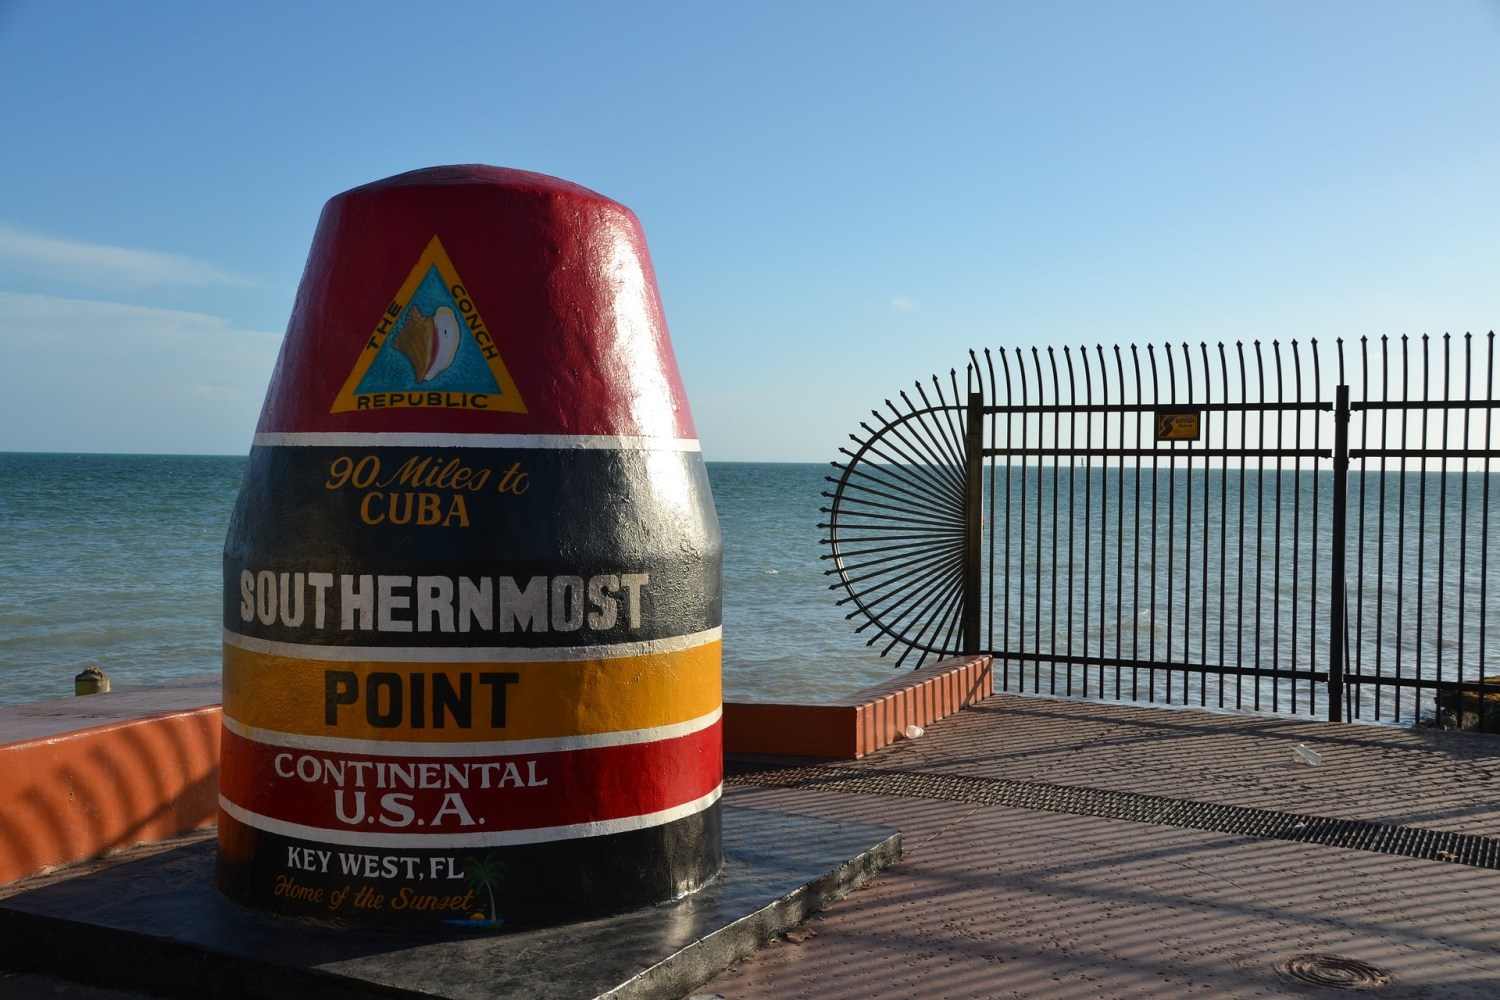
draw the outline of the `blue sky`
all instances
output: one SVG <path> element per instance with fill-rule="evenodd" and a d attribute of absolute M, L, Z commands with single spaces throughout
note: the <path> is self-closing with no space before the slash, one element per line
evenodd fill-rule
<path fill-rule="evenodd" d="M 555 174 L 620 200 L 641 217 L 707 459 L 827 462 L 871 409 L 916 379 L 963 364 L 969 347 L 1298 339 L 1489 331 L 1500 322 L 1500 2 L 1484 0 L 1261 2 L 963 2 L 551 3 L 213 3 L 0 0 L 0 450 L 245 453 L 322 203 L 341 190 L 420 166 L 476 161 Z"/>

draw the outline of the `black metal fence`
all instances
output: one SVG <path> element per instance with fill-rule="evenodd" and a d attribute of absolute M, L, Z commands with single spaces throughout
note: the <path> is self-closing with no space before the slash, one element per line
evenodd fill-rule
<path fill-rule="evenodd" d="M 901 662 L 961 652 L 993 653 L 997 686 L 1005 690 L 1405 723 L 1441 710 L 1482 714 L 1490 698 L 1500 705 L 1500 656 L 1496 601 L 1500 585 L 1491 494 L 1500 490 L 1494 469 L 1495 339 L 1480 336 L 1362 340 L 1324 364 L 1316 344 L 1028 349 L 972 354 L 966 371 L 918 385 L 864 423 L 830 479 L 826 557 L 860 630 Z"/>

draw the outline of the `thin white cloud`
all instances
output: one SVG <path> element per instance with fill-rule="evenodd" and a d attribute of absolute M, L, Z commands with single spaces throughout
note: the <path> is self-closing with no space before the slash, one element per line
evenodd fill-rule
<path fill-rule="evenodd" d="M 229 319 L 204 313 L 72 298 L 0 291 L 0 351 L 6 359 L 5 393 L 0 393 L 0 450 L 126 450 L 235 454 L 248 440 L 274 364 L 281 334 L 236 328 Z"/>
<path fill-rule="evenodd" d="M 915 307 L 915 301 L 908 297 L 903 295 L 892 298 L 887 305 L 900 311 L 908 311 Z"/>
<path fill-rule="evenodd" d="M 0 291 L 0 343 L 10 358 L 29 358 L 34 370 L 83 372 L 117 376 L 128 374 L 139 383 L 163 386 L 174 382 L 187 387 L 237 387 L 239 393 L 259 382 L 261 389 L 274 361 L 281 337 L 279 333 L 238 330 L 225 318 L 195 312 L 90 300 Z M 228 398 L 219 392 L 214 398 Z"/>
<path fill-rule="evenodd" d="M 173 343 L 226 335 L 231 325 L 226 318 L 188 311 L 85 299 L 0 291 L 0 341 L 35 350 L 57 351 L 63 347 L 86 347 L 95 357 L 123 350 L 133 353 Z"/>
<path fill-rule="evenodd" d="M 72 240 L 25 231 L 0 222 L 0 267 L 14 275 L 52 280 L 77 287 L 111 291 L 175 287 L 246 286 L 252 282 L 188 257 L 151 251 Z"/>

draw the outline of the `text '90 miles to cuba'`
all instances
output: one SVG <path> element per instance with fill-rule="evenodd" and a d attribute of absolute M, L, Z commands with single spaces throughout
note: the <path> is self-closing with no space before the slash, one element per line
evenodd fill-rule
<path fill-rule="evenodd" d="M 518 460 L 499 472 L 487 467 L 470 465 L 457 458 L 414 454 L 393 469 L 385 466 L 377 455 L 367 454 L 359 458 L 342 454 L 331 461 L 323 487 L 331 491 L 351 489 L 359 492 L 359 518 L 366 524 L 418 525 L 432 527 L 470 527 L 471 521 L 465 494 L 490 489 L 499 494 L 521 496 L 531 488 L 530 475 Z"/>

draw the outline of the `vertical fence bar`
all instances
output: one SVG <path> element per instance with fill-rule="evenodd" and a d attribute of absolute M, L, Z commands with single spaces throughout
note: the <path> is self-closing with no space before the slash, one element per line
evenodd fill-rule
<path fill-rule="evenodd" d="M 1309 671 L 1317 671 L 1319 586 L 1317 580 L 1320 513 L 1322 494 L 1322 483 L 1318 460 L 1313 458 L 1309 472 L 1312 488 L 1308 553 L 1308 570 L 1310 577 L 1307 583 L 1308 625 L 1306 647 Z M 1310 360 L 1313 373 L 1312 384 L 1313 404 L 1321 403 L 1322 393 L 1319 356 L 1316 338 L 1309 341 Z M 1313 412 L 1312 444 L 1315 452 L 1319 450 L 1322 442 L 1322 421 L 1318 410 Z M 1308 679 L 1308 715 L 1316 712 L 1317 685 L 1315 680 Z M 1299 451 L 1303 442 L 1299 433 L 1298 445 Z M 1299 365 L 1299 388 L 1301 383 L 1301 374 Z M 1299 404 L 1302 397 L 1299 389 Z M 1299 470 L 1299 485 L 1302 477 Z M 1299 429 L 1303 424 L 1299 418 Z"/>
<path fill-rule="evenodd" d="M 1210 513 L 1211 476 L 1209 459 L 1207 453 L 1212 447 L 1213 433 L 1216 429 L 1212 409 L 1204 409 L 1202 416 L 1201 437 L 1203 444 L 1202 523 L 1202 568 L 1200 606 L 1200 664 L 1210 663 L 1208 652 L 1210 629 L 1210 580 L 1211 548 Z M 1206 342 L 1199 342 L 1203 366 L 1203 402 L 1213 403 L 1213 383 Z M 1205 705 L 1209 680 L 1207 673 L 1200 676 L 1200 705 Z M 1222 688 L 1223 674 L 1218 674 L 1219 699 L 1222 700 Z"/>
<path fill-rule="evenodd" d="M 1247 475 L 1250 436 L 1249 431 L 1249 399 L 1247 387 L 1247 372 L 1243 341 L 1236 341 L 1236 347 L 1240 380 L 1240 398 L 1245 407 L 1240 410 L 1240 439 L 1242 451 L 1238 469 L 1239 500 L 1236 567 L 1237 587 L 1235 645 L 1235 666 L 1242 669 L 1245 665 L 1244 641 L 1245 637 L 1245 586 L 1246 550 L 1245 541 L 1248 504 Z M 1244 674 L 1237 674 L 1235 684 L 1235 709 L 1243 708 Z M 1258 679 L 1252 679 L 1257 691 L 1259 687 Z"/>
<path fill-rule="evenodd" d="M 992 525 L 992 531 L 1004 530 L 1002 599 L 1004 603 L 1004 611 L 1002 617 L 1002 639 L 1001 648 L 1008 654 L 1013 649 L 1011 642 L 1011 602 L 1012 534 L 1010 526 L 1013 507 L 1013 492 L 1014 482 L 1012 448 L 1015 430 L 1014 416 L 1007 411 L 1005 418 L 1006 430 L 1005 516 L 1002 523 Z M 1007 403 L 1014 399 L 1014 391 L 1007 352 L 999 352 L 1005 382 Z M 1007 655 L 1003 658 L 1002 681 L 1003 689 L 1009 690 L 1011 657 Z M 1018 664 L 1018 671 L 1024 669 Z"/>
<path fill-rule="evenodd" d="M 1085 425 L 1084 541 L 1081 577 L 1083 596 L 1080 618 L 1083 624 L 1082 648 L 1085 656 L 1089 655 L 1088 629 L 1091 619 L 1091 588 L 1089 570 L 1092 560 L 1092 517 L 1094 509 L 1093 492 L 1093 469 L 1094 415 L 1092 410 L 1093 398 L 1093 375 L 1087 347 L 1083 344 L 1079 350 L 1079 359 L 1083 370 L 1085 390 L 1085 405 L 1088 409 Z M 1099 665 L 1098 686 L 1100 697 L 1104 695 L 1105 686 L 1103 661 Z"/>
<path fill-rule="evenodd" d="M 1189 668 L 1192 641 L 1193 609 L 1193 542 L 1192 519 L 1194 511 L 1193 496 L 1193 441 L 1184 441 L 1184 477 L 1183 524 L 1181 532 L 1183 548 L 1182 598 L 1183 616 L 1182 648 L 1183 652 L 1183 705 L 1190 701 L 1191 672 Z M 1192 357 L 1188 346 L 1185 342 L 1182 346 L 1182 355 L 1185 389 L 1183 402 L 1191 404 L 1194 398 Z M 1173 404 L 1178 403 L 1174 381 L 1173 392 Z M 1201 695 L 1202 683 L 1200 678 L 1199 690 Z"/>
<path fill-rule="evenodd" d="M 980 570 L 982 523 L 984 444 L 983 422 L 984 418 L 984 398 L 981 392 L 970 392 L 968 396 L 965 427 L 965 482 L 966 486 L 964 538 L 965 548 L 962 607 L 962 647 L 965 654 L 972 655 L 980 652 L 981 575 Z"/>
<path fill-rule="evenodd" d="M 1227 665 L 1226 642 L 1226 621 L 1228 560 L 1229 516 L 1229 460 L 1227 454 L 1220 465 L 1219 603 L 1218 614 L 1218 657 L 1220 665 Z M 1230 402 L 1229 391 L 1230 381 L 1224 344 L 1220 342 L 1218 347 L 1221 375 L 1221 385 L 1225 404 Z M 1227 450 L 1229 446 L 1229 413 L 1226 409 L 1219 434 L 1222 445 Z M 1217 708 L 1223 709 L 1225 700 L 1224 686 L 1226 680 L 1221 673 L 1218 682 Z"/>
<path fill-rule="evenodd" d="M 1436 582 L 1435 605 L 1434 659 L 1439 663 L 1440 675 L 1444 658 L 1444 624 L 1446 583 L 1445 565 L 1448 519 L 1448 460 L 1445 455 L 1438 463 L 1438 494 L 1435 578 Z M 1440 421 L 1440 448 L 1446 450 L 1449 445 L 1451 410 L 1447 404 L 1452 400 L 1451 334 L 1444 333 L 1442 340 L 1443 370 L 1443 405 Z M 1454 673 L 1454 680 L 1463 681 L 1461 645 Z"/>
<path fill-rule="evenodd" d="M 1399 339 L 1399 396 L 1395 399 L 1401 406 L 1396 439 L 1396 489 L 1391 501 L 1394 508 L 1395 536 L 1395 551 L 1393 567 L 1392 628 L 1389 634 L 1396 640 L 1390 644 L 1394 676 L 1400 681 L 1406 680 L 1407 660 L 1405 645 L 1410 614 L 1407 586 L 1411 568 L 1408 564 L 1409 532 L 1408 518 L 1409 462 L 1408 452 L 1411 432 L 1411 410 L 1408 405 L 1412 400 L 1410 340 L 1404 333 Z M 1403 693 L 1399 684 L 1392 699 L 1392 715 L 1400 717 Z"/>
<path fill-rule="evenodd" d="M 1461 434 L 1461 450 L 1466 453 L 1471 449 L 1472 381 L 1472 334 L 1466 333 L 1464 337 L 1464 374 L 1463 397 L 1466 404 L 1463 411 Z M 1460 559 L 1458 569 L 1457 616 L 1457 672 L 1460 677 L 1465 676 L 1465 625 L 1467 620 L 1466 589 L 1467 575 L 1464 571 L 1464 560 Z M 1471 472 L 1468 461 L 1462 461 L 1459 470 L 1460 510 L 1458 534 L 1460 546 L 1468 546 L 1470 532 L 1469 509 Z"/>
<path fill-rule="evenodd" d="M 1116 477 L 1118 485 L 1119 525 L 1115 530 L 1115 654 L 1117 658 L 1122 644 L 1125 602 L 1125 413 L 1122 408 L 1119 424 L 1119 466 Z M 1131 655 L 1130 684 L 1130 696 L 1134 703 L 1140 701 L 1140 604 L 1137 600 L 1135 618 L 1131 620 L 1131 635 L 1136 646 Z M 1140 580 L 1140 451 L 1136 452 L 1136 566 L 1136 578 Z M 1130 349 L 1131 359 L 1136 367 L 1136 403 L 1142 402 L 1143 396 L 1140 384 L 1140 352 L 1133 343 Z M 1155 626 L 1155 605 L 1158 590 L 1152 582 L 1152 601 L 1151 659 L 1157 658 L 1157 630 Z M 1125 365 L 1119 348 L 1115 348 L 1115 366 L 1119 373 L 1121 403 L 1125 403 Z M 1157 700 L 1157 672 L 1152 670 L 1146 675 L 1151 693 L 1150 702 Z M 1152 525 L 1156 524 L 1157 500 L 1155 493 L 1155 478 L 1152 478 Z M 1152 576 L 1155 583 L 1155 543 L 1158 533 L 1152 528 Z M 1136 416 L 1136 442 L 1140 445 L 1140 415 Z M 1139 594 L 1141 586 L 1137 583 L 1135 593 Z M 1110 485 L 1106 483 L 1106 496 Z"/>
<path fill-rule="evenodd" d="M 1387 579 L 1386 546 L 1391 475 L 1388 456 L 1385 450 L 1389 447 L 1391 432 L 1388 403 L 1390 398 L 1390 343 L 1388 335 L 1382 335 L 1380 342 L 1381 376 L 1380 446 L 1382 453 L 1380 459 L 1380 491 L 1377 524 L 1376 578 L 1375 583 L 1376 605 L 1374 634 L 1381 638 L 1386 634 L 1385 627 Z M 1386 642 L 1377 641 L 1375 645 L 1374 672 L 1378 675 L 1384 675 Z M 1384 705 L 1383 692 L 1378 692 L 1376 700 L 1376 720 L 1380 719 Z M 1367 405 L 1370 398 L 1367 393 L 1365 400 Z"/>
<path fill-rule="evenodd" d="M 1486 644 L 1487 624 L 1490 613 L 1488 594 L 1490 535 L 1490 495 L 1491 457 L 1494 445 L 1493 432 L 1494 407 L 1486 407 L 1484 415 L 1484 457 L 1481 470 L 1482 479 L 1481 522 L 1485 529 L 1480 534 L 1480 566 L 1478 604 L 1479 612 L 1478 635 L 1478 655 L 1482 663 L 1488 648 Z M 1485 399 L 1492 402 L 1495 398 L 1495 332 L 1488 333 L 1486 359 L 1486 386 Z"/>
<path fill-rule="evenodd" d="M 1416 576 L 1414 668 L 1419 679 L 1425 679 L 1423 649 L 1423 630 L 1430 614 L 1426 607 L 1427 590 L 1426 585 L 1427 570 L 1426 545 L 1428 482 L 1428 460 L 1424 457 L 1417 457 L 1418 492 Z M 1421 348 L 1423 369 L 1419 448 L 1423 451 L 1430 447 L 1431 397 L 1431 374 L 1430 337 L 1424 333 L 1421 338 Z M 1434 657 L 1437 661 L 1437 679 L 1442 680 L 1442 665 L 1435 648 Z"/>
<path fill-rule="evenodd" d="M 1077 462 L 1075 454 L 1069 464 L 1068 542 L 1067 547 L 1068 568 L 1067 581 L 1067 604 L 1066 619 L 1067 653 L 1070 671 L 1074 662 L 1075 617 L 1074 612 L 1075 576 L 1075 541 L 1077 533 L 1077 503 L 1076 484 Z M 1077 390 L 1074 366 L 1071 349 L 1065 345 L 1063 351 L 1067 368 L 1070 391 L 1069 398 L 1076 408 L 1070 409 L 1068 442 L 1070 449 L 1077 449 Z M 1089 694 L 1089 676 L 1087 664 L 1082 667 L 1082 685 L 1081 696 L 1087 698 Z"/>
<path fill-rule="evenodd" d="M 1302 468 L 1300 451 L 1303 439 L 1303 413 L 1300 408 L 1303 398 L 1303 383 L 1300 355 L 1297 341 L 1293 340 L 1290 345 L 1296 389 L 1295 403 L 1299 406 L 1294 412 L 1293 445 L 1294 450 L 1292 483 L 1291 576 L 1290 617 L 1288 640 L 1291 664 L 1296 669 L 1302 649 L 1299 640 L 1299 616 L 1302 609 L 1299 592 L 1300 576 L 1300 556 L 1302 541 Z M 1291 714 L 1298 714 L 1298 683 L 1295 679 L 1291 683 Z M 1308 701 L 1312 701 L 1310 688 Z"/>
<path fill-rule="evenodd" d="M 1257 671 L 1263 662 L 1264 646 L 1263 596 L 1266 590 L 1264 586 L 1265 512 L 1264 507 L 1265 493 L 1266 461 L 1263 454 L 1257 457 L 1256 488 L 1257 505 L 1255 535 L 1256 543 L 1254 585 L 1255 600 L 1253 652 Z M 1264 358 L 1261 343 L 1256 340 L 1253 345 L 1257 369 L 1258 389 L 1261 404 L 1257 410 L 1257 442 L 1259 450 L 1264 451 L 1266 438 L 1266 409 L 1265 405 L 1267 386 Z M 1253 708 L 1257 711 L 1261 710 L 1262 688 L 1261 678 L 1256 675 Z"/>
<path fill-rule="evenodd" d="M 1356 532 L 1357 544 L 1357 562 L 1353 589 L 1356 597 L 1352 650 L 1346 648 L 1346 662 L 1352 658 L 1354 672 L 1362 673 L 1366 631 L 1365 622 L 1366 608 L 1365 593 L 1367 556 L 1366 529 L 1369 518 L 1369 503 L 1370 461 L 1362 457 L 1358 477 L 1360 505 Z M 1361 374 L 1362 382 L 1360 440 L 1362 449 L 1368 449 L 1371 440 L 1370 421 L 1370 387 L 1367 337 L 1360 337 L 1362 359 Z M 1350 700 L 1350 718 L 1363 717 L 1362 699 L 1357 696 Z M 1346 610 L 1346 627 L 1351 625 Z M 1378 717 L 1379 701 L 1377 694 L 1376 711 Z M 1383 495 L 1384 490 L 1381 482 L 1380 487 Z"/>
<path fill-rule="evenodd" d="M 1176 478 L 1177 467 L 1176 462 L 1177 452 L 1174 448 L 1168 451 L 1167 464 L 1168 499 L 1167 504 L 1167 562 L 1166 573 L 1167 587 L 1166 610 L 1167 617 L 1166 656 L 1167 666 L 1164 673 L 1165 701 L 1172 703 L 1173 651 L 1177 636 L 1176 625 L 1177 599 L 1177 544 L 1179 535 L 1177 521 L 1177 504 L 1178 488 Z M 1178 402 L 1176 368 L 1169 343 L 1164 351 L 1168 385 L 1169 404 L 1175 406 Z M 1186 688 L 1186 674 L 1184 670 L 1184 691 Z M 1183 660 L 1185 667 L 1186 661 L 1185 654 Z"/>
<path fill-rule="evenodd" d="M 1274 563 L 1272 593 L 1273 610 L 1271 663 L 1281 664 L 1282 580 L 1283 553 L 1282 548 L 1284 539 L 1283 522 L 1284 459 L 1281 453 L 1285 448 L 1285 387 L 1280 346 L 1279 341 L 1273 341 L 1272 346 L 1276 372 L 1278 408 L 1276 418 L 1276 476 L 1273 559 Z M 1280 684 L 1272 684 L 1272 712 L 1280 711 Z M 1295 712 L 1296 683 L 1293 679 L 1290 683 Z"/>
<path fill-rule="evenodd" d="M 1052 375 L 1054 411 L 1052 433 L 1055 452 L 1052 467 L 1051 550 L 1049 629 L 1049 643 L 1048 652 L 1053 655 L 1054 687 L 1058 661 L 1055 657 L 1058 650 L 1057 634 L 1059 617 L 1058 592 L 1058 564 L 1060 520 L 1060 471 L 1062 444 L 1061 428 L 1062 400 L 1060 393 L 1059 374 L 1054 348 L 1048 347 L 1047 352 Z M 1065 695 L 1073 695 L 1073 672 L 1069 663 L 1066 675 Z"/>
<path fill-rule="evenodd" d="M 1427 602 L 1427 541 L 1426 536 L 1428 500 L 1428 460 L 1424 457 L 1417 457 L 1418 507 L 1416 521 L 1417 550 L 1416 561 L 1416 591 L 1414 621 L 1415 634 L 1414 667 L 1418 679 L 1425 679 L 1423 648 L 1423 631 L 1430 614 L 1426 606 Z M 1431 400 L 1431 376 L 1430 337 L 1424 333 L 1421 338 L 1422 369 L 1422 407 L 1420 421 L 1419 451 L 1424 451 L 1430 446 Z M 1438 660 L 1437 679 L 1442 680 L 1441 660 Z"/>
<path fill-rule="evenodd" d="M 1329 722 L 1341 722 L 1344 718 L 1344 661 L 1348 607 L 1345 599 L 1346 581 L 1346 561 L 1350 402 L 1349 385 L 1340 383 L 1336 388 L 1333 457 L 1332 538 L 1330 581 L 1330 629 L 1327 697 Z"/>
<path fill-rule="evenodd" d="M 1015 349 L 1017 377 L 1020 387 L 1021 411 L 1021 463 L 1019 477 L 1019 508 L 1016 535 L 1018 541 L 1015 591 L 1017 595 L 1017 607 L 1016 632 L 1018 648 L 1025 649 L 1027 596 L 1026 582 L 1028 494 L 1029 465 L 1026 451 L 1030 445 L 1030 433 L 1029 393 L 1024 358 L 1020 348 Z M 1024 691 L 1026 659 L 1022 657 L 1017 661 L 1018 680 Z M 1032 660 L 1034 679 L 1039 671 L 1038 661 Z"/>
<path fill-rule="evenodd" d="M 999 492 L 996 480 L 996 463 L 990 458 L 986 477 L 988 488 L 988 542 L 986 550 L 986 601 L 987 605 L 983 639 L 985 651 L 995 651 L 995 590 L 996 582 L 995 565 L 996 543 L 995 533 L 997 524 L 996 507 Z M 998 400 L 998 388 L 991 351 L 985 349 L 985 360 L 988 377 L 988 398 L 992 403 Z M 990 414 L 988 424 L 988 435 L 986 439 L 991 447 L 998 447 L 998 414 Z"/>
<path fill-rule="evenodd" d="M 1045 478 L 1044 457 L 1042 453 L 1045 437 L 1045 416 L 1042 408 L 1045 404 L 1045 378 L 1041 367 L 1039 350 L 1035 346 L 1031 350 L 1037 385 L 1037 405 L 1036 441 L 1037 455 L 1035 505 L 1037 525 L 1035 535 L 1036 552 L 1035 558 L 1033 614 L 1034 619 L 1032 652 L 1038 653 L 1042 650 L 1041 633 L 1044 615 L 1042 598 L 1043 588 L 1042 577 L 1045 551 L 1044 536 L 1045 509 L 1043 493 Z M 1056 663 L 1049 661 L 1049 694 L 1056 694 Z M 1035 666 L 1036 689 L 1040 691 L 1040 671 L 1041 659 L 1036 659 Z"/>

